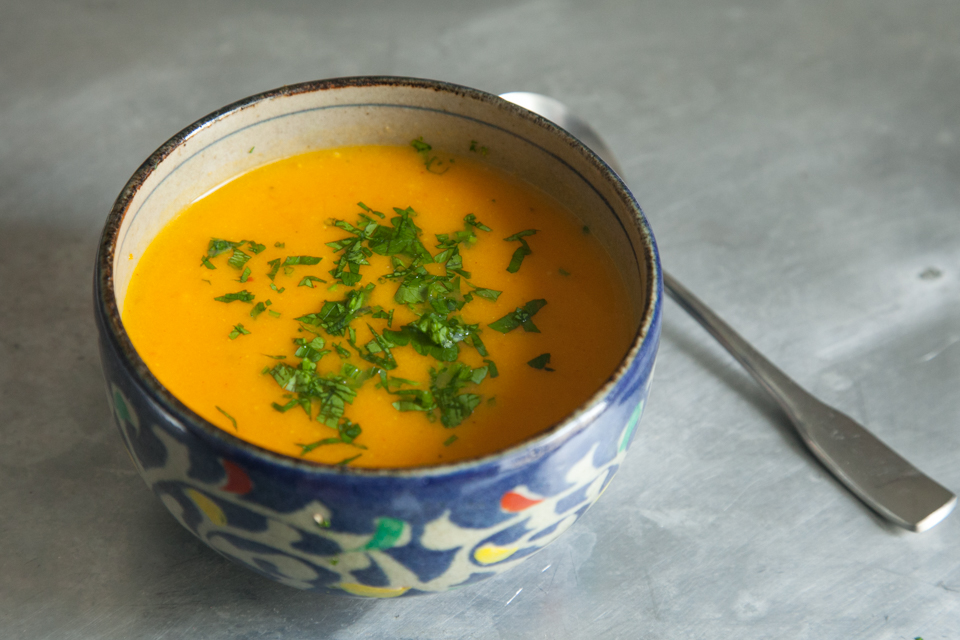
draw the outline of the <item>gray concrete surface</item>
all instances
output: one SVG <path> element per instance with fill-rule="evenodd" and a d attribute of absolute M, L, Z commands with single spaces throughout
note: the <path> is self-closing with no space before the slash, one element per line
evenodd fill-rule
<path fill-rule="evenodd" d="M 960 6 L 952 0 L 675 1 L 381 2 L 1 2 L 0 10 L 0 638 L 365 638 L 954 639 L 960 637 L 960 514 L 919 536 L 887 527 L 848 494 L 805 452 L 776 409 L 720 349 L 674 305 L 668 305 L 657 377 L 639 437 L 621 473 L 599 503 L 561 539 L 511 573 L 450 594 L 406 600 L 370 601 L 305 594 L 267 581 L 227 562 L 182 530 L 138 478 L 110 421 L 99 374 L 90 290 L 95 245 L 107 210 L 129 175 L 150 152 L 181 127 L 230 101 L 287 83 L 341 75 L 392 74 L 444 79 L 494 92 L 529 90 L 550 94 L 574 106 L 608 137 L 657 234 L 665 265 L 797 380 L 858 419 L 945 486 L 960 491 Z"/>

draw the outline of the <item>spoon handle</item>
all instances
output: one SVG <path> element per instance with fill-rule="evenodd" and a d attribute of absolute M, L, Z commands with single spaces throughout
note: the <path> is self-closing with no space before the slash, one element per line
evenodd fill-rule
<path fill-rule="evenodd" d="M 780 405 L 811 452 L 845 485 L 866 504 L 886 519 L 909 530 L 920 532 L 933 527 L 950 513 L 956 504 L 956 496 L 914 467 L 853 419 L 818 400 L 802 388 L 755 349 L 680 283 L 664 271 L 663 278 L 667 293 L 711 334 L 734 356 Z"/>

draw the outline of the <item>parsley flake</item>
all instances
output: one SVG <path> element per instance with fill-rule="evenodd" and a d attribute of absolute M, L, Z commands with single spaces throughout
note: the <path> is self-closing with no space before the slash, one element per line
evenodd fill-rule
<path fill-rule="evenodd" d="M 243 241 L 237 242 L 228 241 L 223 239 L 215 238 L 211 238 L 208 245 L 207 254 L 208 258 L 213 258 L 229 250 L 235 249 L 243 244 Z"/>
<path fill-rule="evenodd" d="M 253 252 L 254 254 L 258 254 L 265 250 L 266 246 L 251 240 L 245 241 L 249 250 Z"/>
<path fill-rule="evenodd" d="M 471 213 L 464 216 L 464 221 L 466 225 L 474 227 L 486 232 L 490 232 L 493 230 L 476 219 L 476 214 Z"/>
<path fill-rule="evenodd" d="M 252 332 L 244 328 L 243 324 L 234 325 L 233 329 L 228 336 L 232 341 L 241 335 L 248 335 Z"/>
<path fill-rule="evenodd" d="M 419 239 L 421 230 L 411 219 L 418 214 L 410 207 L 402 209 L 395 207 L 394 211 L 397 215 L 390 220 L 391 226 L 377 225 L 369 237 L 368 244 L 370 250 L 380 255 L 389 256 L 401 255 L 427 262 L 432 262 L 433 258 L 425 248 Z"/>
<path fill-rule="evenodd" d="M 522 307 L 518 307 L 515 311 L 508 314 L 493 323 L 487 324 L 490 328 L 502 333 L 508 333 L 517 328 L 522 326 L 525 332 L 532 332 L 539 333 L 540 331 L 533 322 L 532 318 L 541 308 L 547 304 L 546 300 L 542 299 L 537 299 L 527 303 Z"/>
<path fill-rule="evenodd" d="M 271 266 L 271 269 L 267 275 L 271 280 L 274 280 L 280 268 L 281 261 L 278 257 L 277 259 L 271 260 L 267 263 Z"/>
<path fill-rule="evenodd" d="M 473 293 L 481 297 L 495 302 L 498 298 L 502 291 L 479 287 L 469 282 L 466 283 L 473 288 Z"/>
<path fill-rule="evenodd" d="M 302 449 L 301 456 L 305 455 L 316 448 L 327 445 L 338 444 L 348 444 L 361 449 L 366 449 L 365 446 L 353 442 L 362 432 L 360 425 L 352 422 L 347 418 L 343 418 L 337 425 L 338 436 L 334 437 L 325 438 L 309 444 L 296 444 Z"/>
<path fill-rule="evenodd" d="M 322 327 L 328 334 L 336 336 L 342 336 L 352 320 L 359 316 L 370 312 L 370 307 L 364 306 L 374 286 L 372 283 L 361 289 L 349 291 L 343 300 L 337 301 L 325 301 L 319 313 L 309 314 L 295 319 L 310 325 Z"/>
<path fill-rule="evenodd" d="M 215 406 L 216 409 L 230 420 L 234 427 L 238 432 L 238 428 L 237 421 L 232 416 L 219 406 Z"/>
<path fill-rule="evenodd" d="M 245 263 L 250 259 L 249 255 L 239 249 L 234 249 L 231 257 L 228 261 L 228 264 L 235 269 L 240 270 L 244 267 Z"/>
<path fill-rule="evenodd" d="M 516 273 L 519 269 L 525 257 L 533 253 L 524 237 L 534 235 L 538 231 L 534 229 L 526 229 L 503 239 L 506 241 L 518 241 L 522 244 L 514 253 L 506 271 L 512 273 Z"/>
<path fill-rule="evenodd" d="M 314 276 L 308 275 L 301 279 L 298 285 L 300 287 L 306 287 L 313 288 L 313 282 L 327 283 L 327 281 L 321 278 Z"/>
<path fill-rule="evenodd" d="M 428 152 L 432 150 L 432 146 L 425 142 L 421 136 L 416 139 L 410 142 L 411 146 L 419 153 L 424 153 Z"/>
<path fill-rule="evenodd" d="M 460 393 L 467 384 L 478 384 L 487 376 L 487 367 L 473 369 L 462 363 L 456 362 L 438 369 L 430 369 L 431 383 L 429 391 L 416 389 L 401 389 L 390 392 L 401 397 L 393 405 L 398 411 L 425 411 L 430 419 L 435 419 L 434 411 L 439 413 L 441 423 L 448 428 L 456 427 L 472 414 L 473 410 L 479 405 L 482 399 L 480 395 L 472 393 Z"/>
<path fill-rule="evenodd" d="M 316 265 L 323 259 L 320 257 L 300 255 L 301 256 L 287 256 L 283 263 L 284 266 L 295 265 Z"/>
<path fill-rule="evenodd" d="M 550 362 L 551 358 L 551 353 L 544 353 L 530 360 L 527 364 L 533 368 L 552 372 L 555 370 L 547 366 Z"/>
<path fill-rule="evenodd" d="M 215 297 L 214 300 L 226 303 L 230 303 L 234 301 L 251 302 L 256 296 L 246 290 L 242 290 L 242 291 Z"/>
<path fill-rule="evenodd" d="M 478 153 L 483 156 L 488 155 L 489 151 L 488 147 L 483 146 L 479 146 L 479 143 L 475 140 L 471 140 L 469 148 L 470 152 Z"/>
<path fill-rule="evenodd" d="M 427 171 L 433 173 L 440 175 L 449 170 L 450 166 L 454 161 L 452 158 L 447 161 L 449 164 L 441 171 L 437 169 L 445 162 L 435 155 L 431 155 L 432 146 L 424 141 L 422 135 L 416 139 L 411 141 L 411 145 L 423 159 Z"/>
<path fill-rule="evenodd" d="M 280 387 L 296 396 L 284 405 L 273 403 L 273 408 L 283 413 L 299 405 L 310 416 L 314 401 L 319 404 L 319 410 L 316 420 L 335 428 L 343 416 L 346 404 L 351 404 L 356 396 L 355 386 L 362 384 L 361 376 L 359 370 L 348 363 L 344 363 L 340 373 L 333 372 L 321 375 L 316 372 L 316 364 L 308 359 L 303 359 L 298 368 L 281 361 L 268 371 Z"/>

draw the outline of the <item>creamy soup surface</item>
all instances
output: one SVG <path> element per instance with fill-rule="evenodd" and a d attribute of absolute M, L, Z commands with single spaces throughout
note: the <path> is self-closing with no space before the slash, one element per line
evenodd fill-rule
<path fill-rule="evenodd" d="M 604 384 L 627 352 L 633 335 L 625 288 L 607 252 L 582 224 L 556 201 L 522 181 L 484 163 L 480 153 L 441 158 L 419 139 L 409 147 L 363 146 L 313 152 L 264 166 L 230 181 L 192 204 L 162 230 L 140 258 L 124 301 L 123 322 L 137 350 L 156 377 L 185 404 L 218 427 L 252 443 L 280 453 L 325 463 L 367 467 L 410 467 L 473 458 L 515 445 L 563 419 Z"/>

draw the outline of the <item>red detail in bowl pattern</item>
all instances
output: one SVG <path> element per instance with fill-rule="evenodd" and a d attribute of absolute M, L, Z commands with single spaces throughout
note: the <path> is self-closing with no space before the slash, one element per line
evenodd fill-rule
<path fill-rule="evenodd" d="M 227 474 L 227 481 L 221 488 L 221 490 L 241 495 L 248 493 L 252 490 L 252 483 L 246 472 L 240 467 L 234 463 L 226 460 L 222 460 L 222 464 Z"/>
<path fill-rule="evenodd" d="M 519 512 L 538 504 L 544 500 L 540 499 L 533 499 L 525 496 L 513 491 L 509 491 L 502 496 L 500 504 L 502 510 L 509 512 Z"/>

